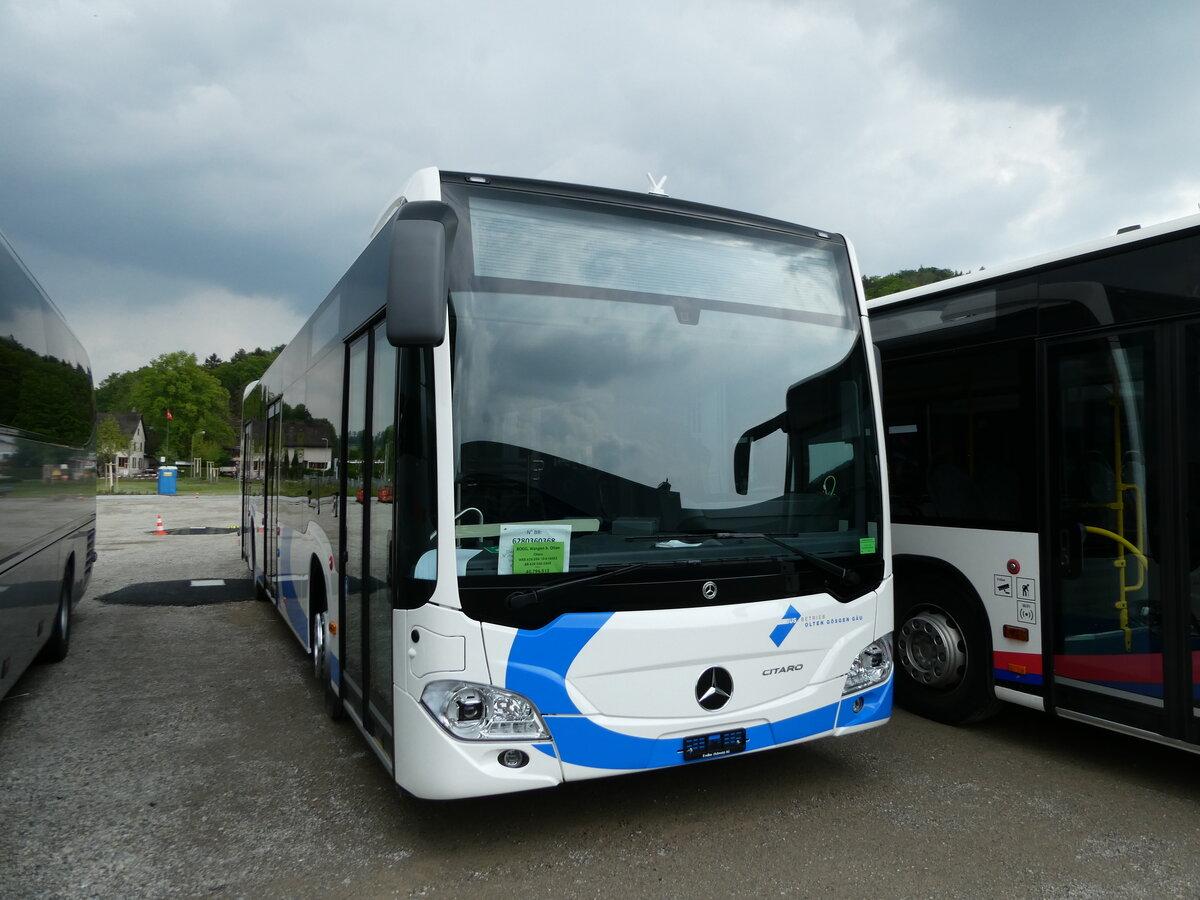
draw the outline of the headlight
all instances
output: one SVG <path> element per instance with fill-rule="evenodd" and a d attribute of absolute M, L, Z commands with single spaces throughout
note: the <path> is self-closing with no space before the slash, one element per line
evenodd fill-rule
<path fill-rule="evenodd" d="M 446 730 L 456 738 L 467 740 L 548 740 L 550 736 L 540 715 L 532 703 L 523 696 L 493 686 L 457 681 L 437 681 L 426 686 L 421 696 L 421 702 Z"/>
<path fill-rule="evenodd" d="M 892 645 L 891 635 L 889 634 L 867 646 L 852 662 L 843 687 L 843 696 L 885 682 L 891 675 L 893 666 Z"/>

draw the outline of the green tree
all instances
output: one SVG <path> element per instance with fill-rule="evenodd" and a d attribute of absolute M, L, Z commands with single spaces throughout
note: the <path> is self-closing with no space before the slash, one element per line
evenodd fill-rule
<path fill-rule="evenodd" d="M 250 351 L 238 349 L 226 363 L 215 352 L 197 366 L 195 357 L 185 353 L 167 354 L 134 371 L 110 374 L 95 390 L 97 410 L 112 413 L 142 411 L 147 433 L 147 455 L 153 457 L 194 452 L 208 460 L 226 462 L 240 427 L 242 395 L 247 384 L 259 379 L 283 349 L 283 344 L 268 350 L 257 347 Z M 218 422 L 211 408 L 194 412 L 179 396 L 180 389 L 187 392 L 198 371 L 214 378 L 227 393 L 227 405 Z M 168 424 L 164 415 L 169 407 L 175 418 Z M 196 382 L 211 387 L 211 382 Z M 165 445 L 169 435 L 170 446 Z"/>
<path fill-rule="evenodd" d="M 10 336 L 0 339 L 0 423 L 39 435 L 46 441 L 80 447 L 90 441 L 95 426 L 92 390 L 88 373 L 80 366 L 71 364 L 53 355 L 40 355 Z"/>
<path fill-rule="evenodd" d="M 164 435 L 164 445 L 160 453 L 168 457 L 191 451 L 192 437 L 202 431 L 206 442 L 221 446 L 235 442 L 235 433 L 229 421 L 229 393 L 212 373 L 200 366 L 194 354 L 182 350 L 157 356 L 144 371 L 133 398 L 145 421 Z M 167 420 L 168 409 L 173 419 Z"/>
<path fill-rule="evenodd" d="M 114 416 L 109 413 L 101 416 L 97 426 L 97 441 L 96 448 L 97 462 L 102 465 L 112 462 L 116 455 L 130 443 L 122 432 L 118 423 Z"/>
<path fill-rule="evenodd" d="M 903 290 L 932 283 L 962 274 L 950 269 L 923 266 L 916 269 L 908 269 L 881 276 L 863 276 L 863 283 L 866 299 L 870 300 Z"/>
<path fill-rule="evenodd" d="M 100 412 L 123 413 L 134 411 L 135 406 L 133 397 L 142 376 L 146 369 L 144 367 L 138 370 L 111 374 L 105 378 L 95 390 L 95 400 L 97 408 Z"/>

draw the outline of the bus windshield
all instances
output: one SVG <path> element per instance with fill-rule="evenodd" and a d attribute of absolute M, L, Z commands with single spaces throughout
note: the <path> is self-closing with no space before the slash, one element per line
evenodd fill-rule
<path fill-rule="evenodd" d="M 838 558 L 846 567 L 877 562 L 880 494 L 867 366 L 846 247 L 837 240 L 606 204 L 504 195 L 470 196 L 467 241 L 461 233 L 451 297 L 457 545 L 464 588 L 477 578 L 583 575 L 622 566 L 721 565 L 756 560 L 768 564 L 809 555 Z"/>

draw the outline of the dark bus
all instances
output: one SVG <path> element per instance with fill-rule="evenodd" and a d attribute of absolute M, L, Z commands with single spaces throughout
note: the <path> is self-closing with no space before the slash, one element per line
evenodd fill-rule
<path fill-rule="evenodd" d="M 93 387 L 89 357 L 63 317 L 5 239 L 0 234 L 0 697 L 7 693 L 34 660 L 59 661 L 66 656 L 70 640 L 72 607 L 84 594 L 95 560 L 95 459 Z"/>
<path fill-rule="evenodd" d="M 930 717 L 953 723 L 981 717 L 1002 700 L 1197 752 L 1200 748 L 1200 423 L 1200 216 L 1192 216 L 887 297 L 870 305 L 873 334 L 882 357 L 896 580 L 896 700 Z"/>

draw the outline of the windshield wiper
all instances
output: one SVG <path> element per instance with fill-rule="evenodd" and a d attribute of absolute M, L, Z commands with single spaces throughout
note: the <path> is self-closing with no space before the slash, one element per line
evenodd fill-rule
<path fill-rule="evenodd" d="M 856 587 L 862 582 L 860 574 L 856 571 L 839 565 L 827 559 L 790 545 L 767 533 L 756 532 L 742 533 L 723 532 L 712 535 L 717 538 L 738 539 L 761 539 L 766 540 L 786 550 L 803 559 L 825 572 L 841 579 L 847 586 Z"/>
<path fill-rule="evenodd" d="M 537 588 L 525 591 L 515 592 L 504 599 L 505 607 L 511 612 L 521 612 L 538 606 L 545 595 L 566 587 L 595 582 L 643 568 L 648 565 L 645 561 L 607 570 L 595 574 L 568 578 Z"/>
<path fill-rule="evenodd" d="M 682 533 L 661 534 L 646 536 L 629 536 L 626 540 L 639 541 L 685 540 L 701 538 L 722 539 L 762 539 L 774 544 L 803 559 L 822 571 L 838 578 L 848 587 L 853 588 L 861 584 L 862 579 L 857 571 L 839 565 L 829 560 L 788 544 L 771 534 L 759 532 L 686 532 Z"/>

